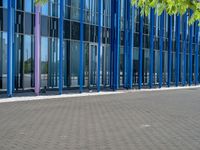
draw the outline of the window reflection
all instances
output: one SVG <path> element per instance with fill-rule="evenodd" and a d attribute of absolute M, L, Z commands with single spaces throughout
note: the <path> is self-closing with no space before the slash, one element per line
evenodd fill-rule
<path fill-rule="evenodd" d="M 34 11 L 34 4 L 33 0 L 25 0 L 25 10 L 26 12 L 30 12 L 30 13 Z"/>
<path fill-rule="evenodd" d="M 34 44 L 33 37 L 31 36 L 25 35 L 24 38 L 24 88 L 27 88 L 34 87 Z"/>
<path fill-rule="evenodd" d="M 44 37 L 42 37 L 41 40 L 41 87 L 45 87 L 46 86 L 47 88 L 47 82 L 48 66 L 48 38 Z"/>
<path fill-rule="evenodd" d="M 8 0 L 0 0 L 0 6 L 4 6 L 2 7 L 7 8 L 8 4 Z"/>

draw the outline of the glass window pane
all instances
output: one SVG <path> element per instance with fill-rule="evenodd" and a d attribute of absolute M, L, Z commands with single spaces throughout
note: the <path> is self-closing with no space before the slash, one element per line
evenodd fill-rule
<path fill-rule="evenodd" d="M 7 87 L 7 33 L 1 32 L 0 33 L 0 92 L 3 88 L 5 90 Z"/>
<path fill-rule="evenodd" d="M 24 38 L 24 88 L 29 88 L 34 87 L 34 43 L 33 39 L 35 39 L 31 36 L 25 35 Z"/>
<path fill-rule="evenodd" d="M 28 12 L 33 12 L 34 8 L 33 0 L 25 0 L 25 11 Z"/>
<path fill-rule="evenodd" d="M 0 8 L 0 31 L 7 31 L 7 10 L 3 8 Z"/>
<path fill-rule="evenodd" d="M 47 82 L 48 66 L 48 38 L 44 37 L 42 37 L 41 40 L 41 87 L 45 87 L 47 86 Z"/>

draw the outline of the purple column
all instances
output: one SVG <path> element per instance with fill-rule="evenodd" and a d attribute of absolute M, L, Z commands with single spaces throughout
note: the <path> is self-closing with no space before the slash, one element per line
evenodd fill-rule
<path fill-rule="evenodd" d="M 35 94 L 38 95 L 39 95 L 40 91 L 40 35 L 41 37 L 40 32 L 40 13 L 41 7 L 40 5 L 36 5 L 35 21 Z"/>

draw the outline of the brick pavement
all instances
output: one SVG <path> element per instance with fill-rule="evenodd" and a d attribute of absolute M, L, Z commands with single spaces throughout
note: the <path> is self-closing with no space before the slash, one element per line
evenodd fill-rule
<path fill-rule="evenodd" d="M 22 102 L 4 103 L 0 104 L 0 150 L 200 150 L 200 89 L 165 91 L 131 93 L 112 95 L 97 96 L 74 98 L 69 98 L 56 100 L 47 100 Z"/>

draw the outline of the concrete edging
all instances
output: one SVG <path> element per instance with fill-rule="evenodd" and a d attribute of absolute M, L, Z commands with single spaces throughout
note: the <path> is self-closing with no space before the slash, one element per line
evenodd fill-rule
<path fill-rule="evenodd" d="M 180 90 L 183 89 L 191 89 L 200 88 L 200 85 L 196 86 L 191 86 L 179 87 L 161 88 L 151 89 L 147 89 L 135 90 L 137 89 L 129 90 L 121 90 L 113 92 L 114 91 L 102 92 L 87 93 L 71 94 L 56 95 L 40 96 L 28 96 L 20 97 L 4 98 L 0 99 L 0 103 L 18 102 L 29 101 L 40 100 L 57 99 L 66 98 L 83 97 L 92 96 L 109 95 L 113 95 L 127 93 L 145 92 L 160 91 Z"/>

